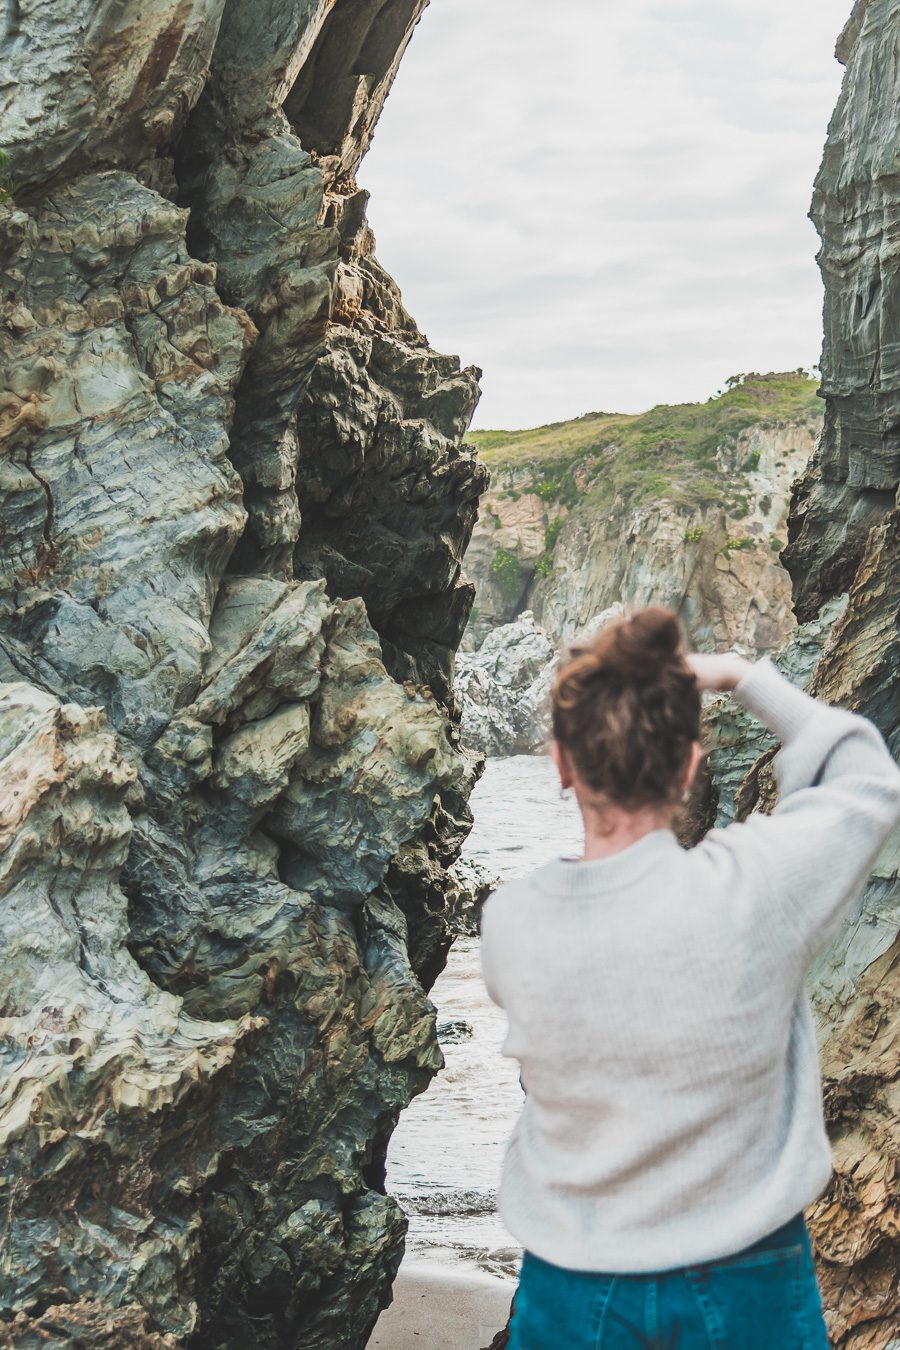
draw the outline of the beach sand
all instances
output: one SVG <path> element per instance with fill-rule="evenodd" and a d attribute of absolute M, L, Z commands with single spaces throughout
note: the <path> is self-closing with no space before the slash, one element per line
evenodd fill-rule
<path fill-rule="evenodd" d="M 459 1270 L 420 1261 L 402 1265 L 394 1285 L 394 1302 L 381 1316 L 366 1350 L 447 1350 L 483 1350 L 506 1323 L 516 1282 L 469 1270 Z"/>

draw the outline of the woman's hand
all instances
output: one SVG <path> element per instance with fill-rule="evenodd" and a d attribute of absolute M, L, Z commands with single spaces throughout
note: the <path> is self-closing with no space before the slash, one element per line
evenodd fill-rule
<path fill-rule="evenodd" d="M 751 668 L 751 663 L 744 658 L 734 653 L 716 654 L 691 653 L 687 655 L 687 661 L 694 673 L 701 691 L 731 691 Z"/>

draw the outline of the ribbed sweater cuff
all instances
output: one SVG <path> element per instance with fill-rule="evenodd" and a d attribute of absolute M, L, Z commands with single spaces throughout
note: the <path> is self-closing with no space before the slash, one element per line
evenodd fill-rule
<path fill-rule="evenodd" d="M 769 657 L 764 657 L 755 663 L 739 682 L 733 691 L 733 697 L 776 735 L 784 743 L 788 743 L 809 719 L 822 705 L 790 682 L 779 672 Z"/>

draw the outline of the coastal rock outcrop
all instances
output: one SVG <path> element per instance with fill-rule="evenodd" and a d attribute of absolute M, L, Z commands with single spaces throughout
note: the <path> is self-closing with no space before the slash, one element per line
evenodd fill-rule
<path fill-rule="evenodd" d="M 355 173 L 424 0 L 282 4 L 275 0 L 78 0 L 17 8 L 0 39 L 0 123 L 9 176 L 0 183 L 0 892 L 2 897 L 0 1143 L 0 1326 L 10 1345 L 259 1347 L 360 1350 L 385 1302 L 404 1247 L 405 1217 L 384 1188 L 384 1154 L 399 1112 L 442 1063 L 427 991 L 447 956 L 456 883 L 447 878 L 471 822 L 467 802 L 478 765 L 460 746 L 451 668 L 473 594 L 460 566 L 487 473 L 463 438 L 477 398 L 477 372 L 430 350 L 377 261 Z"/>
<path fill-rule="evenodd" d="M 461 652 L 456 659 L 456 690 L 461 712 L 461 732 L 464 744 L 477 753 L 487 755 L 539 754 L 545 747 L 550 730 L 549 696 L 558 661 L 559 648 L 537 624 L 528 610 L 512 622 L 492 629 L 476 652 Z M 618 603 L 603 611 L 572 635 L 573 640 L 584 639 L 596 633 L 624 610 Z"/>
<path fill-rule="evenodd" d="M 461 857 L 450 869 L 448 874 L 447 901 L 447 913 L 454 933 L 463 936 L 472 936 L 479 932 L 481 910 L 490 893 L 500 884 L 500 878 L 482 863 L 470 857 Z M 440 1023 L 437 1029 L 440 1037 L 442 1031 Z"/>
<path fill-rule="evenodd" d="M 476 652 L 460 653 L 457 659 L 456 688 L 461 707 L 461 731 L 465 743 L 484 755 L 529 754 L 539 750 L 546 728 L 543 713 L 555 652 L 553 643 L 536 624 L 529 610 L 512 622 L 492 630 Z"/>

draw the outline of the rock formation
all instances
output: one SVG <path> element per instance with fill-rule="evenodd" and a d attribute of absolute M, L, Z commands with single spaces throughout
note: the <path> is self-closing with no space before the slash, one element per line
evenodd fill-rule
<path fill-rule="evenodd" d="M 793 494 L 785 562 L 792 575 L 797 618 L 811 621 L 844 591 L 849 597 L 812 676 L 811 692 L 831 702 L 860 711 L 876 723 L 896 757 L 900 758 L 900 389 L 900 299 L 894 225 L 900 187 L 894 168 L 900 133 L 900 76 L 895 62 L 900 16 L 890 0 L 857 0 L 837 48 L 846 73 L 815 188 L 812 215 L 822 240 L 820 261 L 825 287 L 825 333 L 821 375 L 826 408 L 824 432 L 812 463 Z M 836 1177 L 810 1215 L 832 1344 L 840 1350 L 884 1350 L 900 1342 L 900 1132 L 897 1030 L 900 1013 L 900 835 L 885 848 L 861 906 L 816 965 L 813 994 L 821 1022 L 826 1109 L 836 1158 Z M 756 797 L 767 800 L 765 768 L 747 786 L 746 810 Z"/>
<path fill-rule="evenodd" d="M 493 629 L 476 652 L 461 653 L 457 659 L 456 688 L 461 707 L 461 732 L 465 744 L 484 755 L 510 755 L 535 753 L 540 749 L 546 729 L 543 713 L 555 656 L 554 645 L 543 631 L 535 625 L 532 612 L 526 611 L 513 622 Z"/>
<path fill-rule="evenodd" d="M 461 652 L 457 658 L 456 691 L 460 706 L 462 742 L 479 755 L 539 754 L 545 749 L 550 731 L 550 691 L 561 650 L 535 622 L 533 614 L 526 610 L 515 621 L 492 629 L 476 652 Z M 622 604 L 610 606 L 571 636 L 573 640 L 587 639 L 623 612 Z"/>
<path fill-rule="evenodd" d="M 479 932 L 482 908 L 489 895 L 499 886 L 500 878 L 483 864 L 471 857 L 461 857 L 448 871 L 448 883 L 445 889 L 447 918 L 455 935 L 474 936 Z M 446 1040 L 440 1023 L 437 1028 L 439 1038 Z"/>
<path fill-rule="evenodd" d="M 0 877 L 2 949 L 0 1117 L 0 1323 L 12 1345 L 331 1348 L 364 1346 L 400 1261 L 406 1220 L 384 1189 L 384 1153 L 399 1112 L 441 1064 L 428 991 L 450 942 L 446 876 L 470 824 L 466 800 L 478 767 L 460 748 L 450 677 L 473 593 L 460 568 L 487 473 L 462 441 L 477 397 L 477 373 L 431 351 L 377 262 L 355 173 L 424 0 L 159 0 L 50 0 L 12 11 L 0 43 L 0 123 L 9 176 L 0 186 L 0 539 Z"/>
<path fill-rule="evenodd" d="M 510 621 L 527 608 L 553 641 L 566 640 L 595 614 L 613 604 L 669 603 L 680 613 L 693 642 L 700 648 L 733 647 L 753 656 L 780 648 L 794 626 L 789 579 L 778 559 L 787 537 L 786 517 L 792 483 L 809 462 L 821 423 L 811 381 L 793 376 L 751 377 L 709 404 L 663 407 L 634 418 L 600 416 L 525 433 L 477 433 L 492 470 L 492 483 L 467 556 L 467 568 L 477 586 L 476 609 L 465 646 L 477 646 L 492 627 Z"/>
<path fill-rule="evenodd" d="M 469 824 L 466 799 L 477 768 L 460 747 L 451 671 L 473 596 L 460 566 L 487 474 L 462 439 L 477 396 L 477 373 L 431 351 L 378 262 L 355 175 L 423 0 L 50 0 L 10 7 L 0 41 L 0 274 L 0 883 L 3 981 L 0 985 L 0 1321 L 11 1346 L 357 1349 L 365 1343 L 401 1259 L 405 1219 L 384 1190 L 384 1152 L 398 1113 L 441 1062 L 427 989 L 448 949 L 447 876 Z M 849 597 L 810 681 L 813 692 L 868 714 L 900 755 L 900 377 L 895 266 L 898 14 L 891 0 L 858 0 L 838 50 L 848 69 L 813 201 L 825 281 L 825 435 L 793 498 L 786 555 L 799 620 L 822 624 L 840 595 Z M 896 1121 L 900 847 L 885 852 L 862 906 L 814 972 L 837 1178 L 811 1215 L 834 1344 L 844 1350 L 883 1350 L 900 1337 L 900 1130 Z M 629 498 L 645 515 L 606 513 L 586 546 L 607 558 L 591 584 L 573 586 L 582 523 L 551 482 L 499 484 L 533 533 L 521 567 L 497 568 L 497 512 L 488 575 L 513 614 L 529 603 L 557 637 L 612 600 L 650 598 L 636 530 L 655 541 L 654 578 L 679 560 L 671 591 L 697 639 L 774 649 L 791 623 L 780 591 L 755 604 L 736 566 L 782 533 L 774 492 L 753 478 L 783 451 L 809 452 L 815 427 L 745 422 L 717 467 L 744 476 L 745 491 L 702 505 L 682 491 L 675 534 L 646 475 Z M 612 440 L 583 461 L 584 485 L 614 481 L 623 456 Z M 737 813 L 770 799 L 764 764 L 741 783 Z M 665 435 L 648 442 L 662 469 L 672 445 Z"/>

